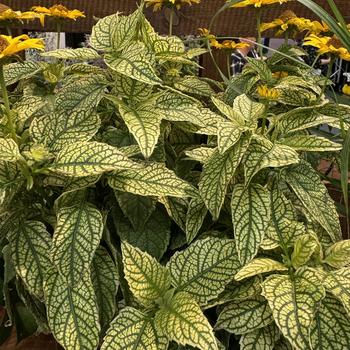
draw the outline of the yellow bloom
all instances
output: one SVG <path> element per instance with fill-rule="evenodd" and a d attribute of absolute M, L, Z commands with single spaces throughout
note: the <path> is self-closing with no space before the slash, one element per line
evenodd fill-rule
<path fill-rule="evenodd" d="M 277 3 L 281 4 L 292 0 L 245 0 L 241 2 L 231 6 L 234 7 L 242 7 L 253 6 L 257 8 L 259 8 L 266 5 L 269 5 Z"/>
<path fill-rule="evenodd" d="M 305 38 L 304 45 L 311 46 L 318 48 L 318 54 L 327 54 L 337 56 L 347 61 L 350 61 L 350 52 L 343 46 L 341 41 L 335 36 L 331 37 L 320 37 L 313 34 Z"/>
<path fill-rule="evenodd" d="M 53 17 L 61 19 L 69 19 L 76 20 L 76 19 L 81 17 L 85 17 L 84 13 L 76 9 L 72 10 L 67 9 L 65 6 L 61 5 L 55 5 L 49 8 L 48 8 L 41 6 L 35 6 L 31 9 L 39 15 L 40 21 L 43 26 L 44 26 L 45 15 L 46 16 Z"/>
<path fill-rule="evenodd" d="M 201 0 L 145 0 L 145 2 L 147 7 L 152 6 L 154 11 L 160 10 L 164 6 L 171 7 L 175 7 L 176 9 L 180 9 L 182 5 L 186 5 L 199 4 Z"/>
<path fill-rule="evenodd" d="M 266 85 L 261 85 L 257 87 L 257 92 L 261 98 L 264 98 L 270 100 L 275 100 L 280 96 L 280 92 L 276 89 L 272 88 L 268 88 L 268 86 Z"/>
<path fill-rule="evenodd" d="M 12 56 L 19 52 L 23 51 L 27 49 L 33 49 L 44 50 L 44 42 L 40 39 L 32 39 L 25 35 L 21 35 L 13 38 L 10 36 L 0 35 L 0 59 L 5 57 Z"/>
<path fill-rule="evenodd" d="M 239 49 L 247 47 L 249 47 L 249 44 L 247 43 L 243 43 L 241 42 L 237 43 L 231 40 L 225 40 L 221 43 L 219 42 L 215 39 L 211 39 L 210 42 L 210 46 L 211 46 L 217 49 L 223 49 L 232 50 Z"/>
<path fill-rule="evenodd" d="M 345 84 L 342 89 L 342 92 L 346 95 L 350 96 L 350 85 L 346 84 Z"/>
<path fill-rule="evenodd" d="M 5 5 L 0 4 L 0 21 L 16 21 L 29 20 L 33 20 L 38 17 L 37 16 L 34 12 L 30 12 L 30 11 L 27 12 L 15 11 Z"/>
<path fill-rule="evenodd" d="M 215 35 L 211 34 L 209 30 L 205 28 L 199 28 L 200 36 L 207 39 L 216 39 Z"/>
<path fill-rule="evenodd" d="M 273 78 L 277 79 L 281 79 L 289 76 L 289 73 L 284 71 L 280 71 L 272 73 Z"/>

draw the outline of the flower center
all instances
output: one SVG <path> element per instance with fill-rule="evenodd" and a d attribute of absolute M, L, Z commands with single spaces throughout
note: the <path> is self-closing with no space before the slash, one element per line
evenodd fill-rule
<path fill-rule="evenodd" d="M 2 52 L 9 46 L 9 42 L 2 36 L 0 34 L 0 52 Z"/>
<path fill-rule="evenodd" d="M 11 8 L 1 3 L 0 4 L 0 13 L 5 12 L 5 11 L 10 9 Z"/>
<path fill-rule="evenodd" d="M 341 48 L 342 46 L 343 48 L 343 44 L 342 43 L 337 37 L 333 36 L 327 43 L 328 46 L 332 46 L 336 48 L 337 49 Z"/>
<path fill-rule="evenodd" d="M 287 10 L 283 12 L 279 18 L 284 22 L 286 22 L 291 19 L 297 17 L 295 13 L 294 12 L 290 10 Z"/>

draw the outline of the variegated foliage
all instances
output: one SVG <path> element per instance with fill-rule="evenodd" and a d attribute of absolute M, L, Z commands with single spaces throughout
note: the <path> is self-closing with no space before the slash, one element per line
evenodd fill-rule
<path fill-rule="evenodd" d="M 243 350 L 297 349 L 350 350 L 350 243 L 342 239 L 336 208 L 317 172 L 308 162 L 311 152 L 326 152 L 336 157 L 342 144 L 314 133 L 320 124 L 349 128 L 350 108 L 327 101 L 319 83 L 297 59 L 298 49 L 285 47 L 265 61 L 250 60 L 243 73 L 233 78 L 226 85 L 191 74 L 199 67 L 193 58 L 206 51 L 202 48 L 187 50 L 180 38 L 158 35 L 143 15 L 142 6 L 131 15 L 115 14 L 99 20 L 93 28 L 89 49 L 65 49 L 45 53 L 52 63 L 12 63 L 4 67 L 5 85 L 18 83 L 10 98 L 10 114 L 1 107 L 0 124 L 0 233 L 4 273 L 2 284 L 7 325 L 15 324 L 20 335 L 33 323 L 41 330 L 50 331 L 65 350 L 137 350 L 195 349 L 207 350 L 232 349 L 236 340 Z M 263 84 L 276 88 L 276 99 L 268 100 L 256 94 L 257 87 Z M 106 65 L 84 64 L 102 59 Z M 216 94 L 214 90 L 224 87 L 225 92 Z M 289 76 L 274 74 L 281 71 L 288 72 Z"/>

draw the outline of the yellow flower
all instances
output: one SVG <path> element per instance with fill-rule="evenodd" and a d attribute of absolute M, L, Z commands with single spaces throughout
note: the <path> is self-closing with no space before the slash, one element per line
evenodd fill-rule
<path fill-rule="evenodd" d="M 229 40 L 225 40 L 221 43 L 219 42 L 215 39 L 211 39 L 210 42 L 210 46 L 211 46 L 217 49 L 223 49 L 232 50 L 239 49 L 247 47 L 249 47 L 249 44 L 247 43 L 241 43 L 243 42 L 236 43 L 235 41 Z"/>
<path fill-rule="evenodd" d="M 292 0 L 245 0 L 241 2 L 231 6 L 234 7 L 242 7 L 253 6 L 257 8 L 259 8 L 266 5 L 269 5 L 277 3 L 281 4 Z"/>
<path fill-rule="evenodd" d="M 343 60 L 350 61 L 350 52 L 343 46 L 341 41 L 335 36 L 331 37 L 320 37 L 313 34 L 305 38 L 304 45 L 311 46 L 318 48 L 318 54 L 327 54 L 337 56 L 343 59 Z"/>
<path fill-rule="evenodd" d="M 342 92 L 346 95 L 350 96 L 350 85 L 346 84 L 345 84 L 342 89 Z"/>
<path fill-rule="evenodd" d="M 49 8 L 48 8 L 41 6 L 36 6 L 32 7 L 32 10 L 39 15 L 40 21 L 43 27 L 44 25 L 45 16 L 54 17 L 60 19 L 69 19 L 76 20 L 76 19 L 81 17 L 85 17 L 84 13 L 76 9 L 72 10 L 67 9 L 65 6 L 61 5 L 55 5 Z"/>
<path fill-rule="evenodd" d="M 277 79 L 281 79 L 289 76 L 289 73 L 284 71 L 279 71 L 272 73 L 273 78 Z"/>
<path fill-rule="evenodd" d="M 211 39 L 216 39 L 215 35 L 211 34 L 209 30 L 205 28 L 199 28 L 200 36 L 202 37 L 210 40 Z"/>
<path fill-rule="evenodd" d="M 276 89 L 272 88 L 268 88 L 268 86 L 266 85 L 261 85 L 257 87 L 257 92 L 261 98 L 264 98 L 270 100 L 275 100 L 280 96 L 280 92 Z"/>
<path fill-rule="evenodd" d="M 175 7 L 176 9 L 180 9 L 182 5 L 186 5 L 199 4 L 201 0 L 145 0 L 145 2 L 147 7 L 152 6 L 154 11 L 160 10 L 164 6 L 171 7 Z"/>
<path fill-rule="evenodd" d="M 44 42 L 40 39 L 32 39 L 25 35 L 21 35 L 13 38 L 10 36 L 0 35 L 0 59 L 5 57 L 12 56 L 19 52 L 23 51 L 27 49 L 33 49 L 44 50 Z"/>
<path fill-rule="evenodd" d="M 37 16 L 34 12 L 29 12 L 31 11 L 26 12 L 16 11 L 13 10 L 7 6 L 2 4 L 0 4 L 0 21 L 16 21 L 29 20 L 33 20 L 38 17 Z"/>

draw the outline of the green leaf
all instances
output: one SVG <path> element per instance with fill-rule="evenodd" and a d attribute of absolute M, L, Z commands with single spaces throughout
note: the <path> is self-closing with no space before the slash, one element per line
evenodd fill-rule
<path fill-rule="evenodd" d="M 285 337 L 289 340 L 294 348 L 302 350 L 311 349 L 309 334 L 310 328 L 313 322 L 314 316 L 320 302 L 325 297 L 325 292 L 319 280 L 315 275 L 314 271 L 306 269 L 300 269 L 295 273 L 293 281 L 289 276 L 277 275 L 269 276 L 262 285 L 262 295 L 267 299 L 272 310 L 275 321 Z"/>
<path fill-rule="evenodd" d="M 343 240 L 334 244 L 326 250 L 324 262 L 333 267 L 337 268 L 341 268 L 349 264 L 350 262 L 350 240 Z"/>
<path fill-rule="evenodd" d="M 342 146 L 339 144 L 331 141 L 323 137 L 319 137 L 315 135 L 295 135 L 297 136 L 292 136 L 279 140 L 279 142 L 292 148 L 298 151 L 312 151 L 314 152 L 337 151 L 342 149 Z"/>
<path fill-rule="evenodd" d="M 116 191 L 116 197 L 119 205 L 123 213 L 129 220 L 135 230 L 142 230 L 142 229 L 154 211 L 156 204 L 156 200 L 151 197 L 146 197 L 125 192 L 120 192 Z"/>
<path fill-rule="evenodd" d="M 41 70 L 41 66 L 39 63 L 31 61 L 23 61 L 25 62 L 20 62 L 12 63 L 4 65 L 4 77 L 6 85 L 11 85 L 19 81 L 19 80 L 23 80 L 28 78 L 39 72 Z"/>
<path fill-rule="evenodd" d="M 245 124 L 244 116 L 239 112 L 241 111 L 237 111 L 230 106 L 224 103 L 224 102 L 213 96 L 211 98 L 215 106 L 221 113 L 238 126 L 244 126 Z"/>
<path fill-rule="evenodd" d="M 209 161 L 210 157 L 212 156 L 216 149 L 215 148 L 203 147 L 198 147 L 200 148 L 195 148 L 190 150 L 186 150 L 185 153 L 189 158 L 199 162 L 201 163 L 205 163 Z"/>
<path fill-rule="evenodd" d="M 183 180 L 177 177 L 175 173 L 159 163 L 151 163 L 143 168 L 132 170 L 125 170 L 115 171 L 111 177 L 109 177 L 108 182 L 111 187 L 118 190 L 132 193 L 144 196 L 166 196 L 181 197 L 196 196 L 196 190 L 189 184 Z"/>
<path fill-rule="evenodd" d="M 162 83 L 161 79 L 157 76 L 155 70 L 153 66 L 154 58 L 151 53 L 142 42 L 130 42 L 123 50 L 120 54 L 106 54 L 105 59 L 106 64 L 112 69 L 120 74 L 122 74 L 141 82 L 151 85 L 157 85 Z"/>
<path fill-rule="evenodd" d="M 212 89 L 208 83 L 195 76 L 186 76 L 184 77 L 179 79 L 175 82 L 174 87 L 179 90 L 186 93 L 209 97 L 213 94 L 213 90 Z"/>
<path fill-rule="evenodd" d="M 190 345 L 198 348 L 202 350 L 219 350 L 213 333 L 212 328 L 196 302 L 190 295 L 184 292 L 178 293 L 170 300 L 156 313 L 155 318 L 156 329 L 163 334 L 168 337 L 168 339 L 176 342 L 182 345 Z"/>
<path fill-rule="evenodd" d="M 287 146 L 282 145 L 274 144 L 266 138 L 255 135 L 251 142 L 248 150 L 246 153 L 244 160 L 244 164 L 245 180 L 247 184 L 252 180 L 253 176 L 257 174 L 260 170 L 270 167 L 283 167 L 292 164 L 299 163 L 299 158 L 298 153 L 291 148 Z"/>
<path fill-rule="evenodd" d="M 120 218 L 117 222 L 117 226 L 118 234 L 123 241 L 126 241 L 130 244 L 149 254 L 159 260 L 165 252 L 168 246 L 170 238 L 170 221 L 166 215 L 158 211 L 153 213 L 143 227 L 135 229 L 131 226 L 128 220 Z"/>
<path fill-rule="evenodd" d="M 330 197 L 326 187 L 321 182 L 318 175 L 309 164 L 304 162 L 300 164 L 289 168 L 286 174 L 286 180 L 304 206 L 311 217 L 323 227 L 334 241 L 338 240 L 341 236 L 341 230 L 338 215 L 334 203 Z"/>
<path fill-rule="evenodd" d="M 214 238 L 207 238 L 193 243 L 184 251 L 175 253 L 169 261 L 167 266 L 171 274 L 172 282 L 177 291 L 184 291 L 192 295 L 200 304 L 204 304 L 208 301 L 218 296 L 224 289 L 226 284 L 230 282 L 237 271 L 239 267 L 235 244 L 233 240 L 226 240 Z"/>
<path fill-rule="evenodd" d="M 272 79 L 272 75 L 271 71 L 268 66 L 267 63 L 262 60 L 248 57 L 246 57 L 248 64 L 246 67 L 246 69 L 252 70 L 256 72 L 264 82 L 271 82 L 273 78 Z"/>
<path fill-rule="evenodd" d="M 66 85 L 60 90 L 58 92 L 56 96 L 55 107 L 57 112 L 61 113 L 71 113 L 74 109 L 81 110 L 87 110 L 96 108 L 103 97 L 104 91 L 106 88 L 106 84 L 104 76 L 100 75 L 91 75 L 73 81 Z"/>
<path fill-rule="evenodd" d="M 130 307 L 127 307 L 123 309 L 113 321 L 106 335 L 105 335 L 101 350 L 166 350 L 168 344 L 166 338 L 160 336 L 155 328 L 153 321 L 145 314 L 140 311 Z"/>
<path fill-rule="evenodd" d="M 18 147 L 15 141 L 11 139 L 0 138 L 0 161 L 15 162 L 22 158 Z"/>
<path fill-rule="evenodd" d="M 204 202 L 211 213 L 214 220 L 218 219 L 226 194 L 227 188 L 248 146 L 249 142 L 245 139 L 241 139 L 235 146 L 225 152 L 224 154 L 220 154 L 218 150 L 215 150 L 204 167 L 199 184 L 199 192 Z"/>
<path fill-rule="evenodd" d="M 152 105 L 147 102 L 144 104 L 139 105 L 136 107 L 130 107 L 124 104 L 119 104 L 119 111 L 129 130 L 135 138 L 145 158 L 149 158 L 152 154 L 157 143 L 160 133 L 160 129 L 161 117 Z"/>
<path fill-rule="evenodd" d="M 102 174 L 102 173 L 118 169 L 123 169 L 140 168 L 137 164 L 128 159 L 121 151 L 114 147 L 106 144 L 93 141 L 89 142 L 78 142 L 65 146 L 58 154 L 54 163 L 51 165 L 50 170 L 68 176 L 79 177 L 83 177 Z"/>
<path fill-rule="evenodd" d="M 20 184 L 23 180 L 23 179 L 19 170 L 18 166 L 14 163 L 3 161 L 0 160 L 0 189 L 8 189 L 15 188 L 20 185 Z"/>
<path fill-rule="evenodd" d="M 241 136 L 243 129 L 238 127 L 234 124 L 231 122 L 220 122 L 222 123 L 218 123 L 218 147 L 220 154 L 222 154 L 238 142 Z"/>
<path fill-rule="evenodd" d="M 201 198 L 192 198 L 189 204 L 188 209 L 186 216 L 186 237 L 187 243 L 191 243 L 197 235 L 203 223 L 208 211 L 205 204 Z"/>
<path fill-rule="evenodd" d="M 294 250 L 291 257 L 291 261 L 294 268 L 297 269 L 308 262 L 318 246 L 317 242 L 313 236 L 309 234 L 305 234 L 297 239 L 295 242 L 294 246 Z"/>
<path fill-rule="evenodd" d="M 47 271 L 44 283 L 44 287 L 49 325 L 52 332 L 57 341 L 66 349 L 94 350 L 98 348 L 100 326 L 98 320 L 98 310 L 95 298 L 93 286 L 90 277 L 90 271 L 81 271 L 82 277 L 79 286 L 67 286 L 64 280 L 53 267 Z"/>
<path fill-rule="evenodd" d="M 122 242 L 122 248 L 125 278 L 128 282 L 130 289 L 137 300 L 144 306 L 150 306 L 163 296 L 170 287 L 170 274 L 168 270 L 157 262 L 156 260 L 148 254 L 134 247 L 126 242 Z"/>
<path fill-rule="evenodd" d="M 118 270 L 113 260 L 105 248 L 99 246 L 96 251 L 91 266 L 91 277 L 96 297 L 99 313 L 99 318 L 102 329 L 103 328 L 109 325 L 117 310 L 116 301 L 116 296 L 119 284 Z"/>
<path fill-rule="evenodd" d="M 274 323 L 269 326 L 255 330 L 249 333 L 243 334 L 240 340 L 240 345 L 242 350 L 273 350 L 275 345 L 277 341 L 280 337 L 280 333 L 278 329 Z"/>
<path fill-rule="evenodd" d="M 124 97 L 125 97 L 132 103 L 144 101 L 148 99 L 152 93 L 152 86 L 149 85 L 128 77 L 124 75 L 117 75 L 115 79 L 115 87 L 118 93 Z"/>
<path fill-rule="evenodd" d="M 243 265 L 247 263 L 257 254 L 259 247 L 263 240 L 265 232 L 268 227 L 270 219 L 270 204 L 269 193 L 261 185 L 255 184 L 251 184 L 246 188 L 242 185 L 238 184 L 234 186 L 231 203 L 232 219 L 237 247 L 238 256 L 240 261 Z"/>
<path fill-rule="evenodd" d="M 233 108 L 236 112 L 239 112 L 244 119 L 248 121 L 249 126 L 255 126 L 257 122 L 258 118 L 262 117 L 264 115 L 265 111 L 265 105 L 261 103 L 255 102 L 249 98 L 246 94 L 243 94 L 238 96 L 234 99 Z"/>
<path fill-rule="evenodd" d="M 140 13 L 138 9 L 132 14 L 128 16 L 122 15 L 118 13 L 100 19 L 93 28 L 90 40 L 90 44 L 94 49 L 104 51 L 117 51 L 122 50 L 129 45 L 130 42 L 135 38 L 137 31 L 137 25 L 140 18 Z"/>
<path fill-rule="evenodd" d="M 188 207 L 188 203 L 187 199 L 182 198 L 170 197 L 161 197 L 157 200 L 163 204 L 170 218 L 179 226 L 182 231 L 185 231 L 185 227 L 186 215 Z"/>
<path fill-rule="evenodd" d="M 38 144 L 44 144 L 52 150 L 57 151 L 61 149 L 68 144 L 80 141 L 89 141 L 97 132 L 101 124 L 99 116 L 94 112 L 90 110 L 74 110 L 68 114 L 68 113 L 49 114 L 39 118 L 35 118 L 32 122 L 30 128 L 30 133 L 34 142 Z"/>
<path fill-rule="evenodd" d="M 80 60 L 82 61 L 99 59 L 100 55 L 94 50 L 90 48 L 79 48 L 73 49 L 68 48 L 64 49 L 60 49 L 54 50 L 47 52 L 42 53 L 41 56 L 43 56 L 47 58 L 53 58 L 69 60 Z"/>
<path fill-rule="evenodd" d="M 51 238 L 47 231 L 45 226 L 43 223 L 36 221 L 26 221 L 17 226 L 15 230 L 11 232 L 9 237 L 12 261 L 13 261 L 16 272 L 24 282 L 30 293 L 31 293 L 41 299 L 43 298 L 43 277 L 46 270 L 51 264 L 49 256 L 49 252 L 51 244 Z"/>
<path fill-rule="evenodd" d="M 288 269 L 286 266 L 279 262 L 271 259 L 269 258 L 256 258 L 251 261 L 246 265 L 240 269 L 236 275 L 234 277 L 236 281 L 239 281 L 249 277 L 251 277 L 259 274 L 266 273 L 274 271 L 287 271 Z"/>
<path fill-rule="evenodd" d="M 220 314 L 215 329 L 224 329 L 230 333 L 239 334 L 245 334 L 266 326 L 273 322 L 272 314 L 267 302 L 264 298 L 260 297 L 252 298 L 241 301 L 234 301 L 225 306 Z"/>
<path fill-rule="evenodd" d="M 323 300 L 317 312 L 310 331 L 311 343 L 314 349 L 323 350 L 327 350 L 350 349 L 350 321 L 341 303 L 331 295 L 327 294 Z"/>
<path fill-rule="evenodd" d="M 95 251 L 99 244 L 103 230 L 103 219 L 101 213 L 89 204 L 83 202 L 73 206 L 60 208 L 57 217 L 57 225 L 53 237 L 53 241 L 51 249 L 51 258 L 52 262 L 56 267 L 61 275 L 68 285 L 72 286 L 76 286 L 80 280 L 82 271 L 88 270 L 94 255 Z"/>
<path fill-rule="evenodd" d="M 341 301 L 349 317 L 350 315 L 350 268 L 345 268 L 336 271 L 328 272 L 323 281 L 323 285 L 327 291 L 334 295 L 337 299 Z"/>

